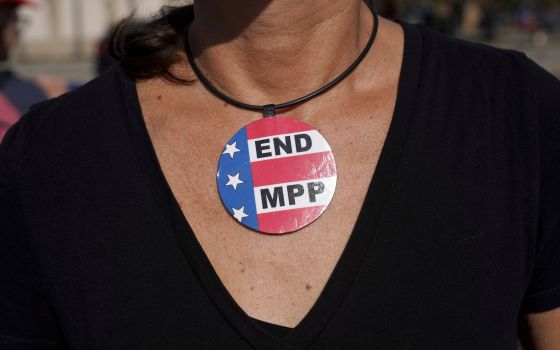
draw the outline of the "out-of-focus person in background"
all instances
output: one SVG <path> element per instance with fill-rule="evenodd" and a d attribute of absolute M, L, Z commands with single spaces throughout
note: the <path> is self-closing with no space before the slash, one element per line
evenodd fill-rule
<path fill-rule="evenodd" d="M 478 31 L 480 27 L 482 20 L 484 14 L 481 7 L 479 2 L 475 1 L 468 1 L 464 4 L 463 11 L 463 15 L 461 29 L 461 36 L 466 39 L 475 40 L 478 36 Z"/>
<path fill-rule="evenodd" d="M 485 41 L 490 41 L 494 40 L 496 36 L 495 27 L 496 17 L 496 13 L 495 4 L 490 0 L 485 0 L 481 2 L 482 16 L 480 22 L 481 38 Z"/>
<path fill-rule="evenodd" d="M 30 106 L 47 98 L 47 96 L 37 83 L 24 79 L 14 72 L 9 62 L 10 54 L 17 42 L 21 22 L 18 15 L 18 10 L 21 5 L 32 5 L 28 0 L 0 0 L 0 110 L 0 140 L 2 139 L 7 130 L 12 125 L 19 119 L 20 115 L 26 112 Z"/>
<path fill-rule="evenodd" d="M 114 65 L 118 63 L 110 54 L 109 49 L 109 37 L 114 30 L 114 27 L 111 27 L 109 31 L 103 36 L 96 46 L 95 69 L 97 75 L 101 75 L 111 69 Z"/>
<path fill-rule="evenodd" d="M 454 7 L 452 2 L 448 0 L 437 0 L 434 4 L 428 14 L 426 24 L 435 29 L 443 33 L 448 34 L 453 34 L 455 29 L 454 26 L 454 17 L 453 15 Z"/>

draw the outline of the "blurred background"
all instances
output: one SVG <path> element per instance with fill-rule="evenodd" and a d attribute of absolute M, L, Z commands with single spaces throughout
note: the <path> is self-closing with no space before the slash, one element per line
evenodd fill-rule
<path fill-rule="evenodd" d="M 39 74 L 54 74 L 77 83 L 89 80 L 99 73 L 107 62 L 103 62 L 107 51 L 106 40 L 113 25 L 121 19 L 133 12 L 138 16 L 142 17 L 155 14 L 164 5 L 182 5 L 189 1 L 149 0 L 32 0 L 32 4 L 28 6 L 20 6 L 19 12 L 21 31 L 20 42 L 12 57 L 12 61 L 19 72 L 32 76 Z"/>
<path fill-rule="evenodd" d="M 97 73 L 99 56 L 104 56 L 106 49 L 105 38 L 112 24 L 135 9 L 140 16 L 152 14 L 163 5 L 179 5 L 188 2 L 183 0 L 33 0 L 33 6 L 19 6 L 21 33 L 20 43 L 11 58 L 19 73 L 31 76 L 39 74 L 54 74 L 76 83 L 90 79 Z M 551 71 L 560 76 L 560 0 L 484 0 L 462 1 L 445 0 L 433 1 L 378 0 L 373 2 L 379 11 L 387 17 L 397 18 L 416 23 L 423 23 L 445 33 L 470 40 L 486 42 L 496 46 L 512 48 L 523 51 Z"/>
<path fill-rule="evenodd" d="M 391 18 L 399 18 L 412 23 L 423 23 L 441 32 L 467 40 L 481 42 L 495 46 L 522 51 L 553 73 L 560 77 L 560 0 L 478 0 L 462 1 L 448 0 L 426 1 L 400 0 L 396 1 L 384 0 L 373 1 L 380 12 Z"/>

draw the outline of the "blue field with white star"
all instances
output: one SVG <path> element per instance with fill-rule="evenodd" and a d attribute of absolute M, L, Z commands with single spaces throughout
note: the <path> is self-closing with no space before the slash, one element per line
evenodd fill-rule
<path fill-rule="evenodd" d="M 241 223 L 255 230 L 259 229 L 254 193 L 250 159 L 247 141 L 246 129 L 242 128 L 227 144 L 220 158 L 218 169 L 217 179 L 218 189 L 223 203 L 225 207 L 232 216 Z"/>

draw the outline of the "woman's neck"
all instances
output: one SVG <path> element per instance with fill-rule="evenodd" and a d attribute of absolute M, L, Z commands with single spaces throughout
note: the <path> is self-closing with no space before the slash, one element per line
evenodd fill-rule
<path fill-rule="evenodd" d="M 254 104 L 278 103 L 299 97 L 323 85 L 341 73 L 357 56 L 366 44 L 373 26 L 373 20 L 369 9 L 359 0 L 241 0 L 233 1 L 211 0 L 195 1 L 195 19 L 189 31 L 191 45 L 198 64 L 214 84 L 232 97 Z"/>

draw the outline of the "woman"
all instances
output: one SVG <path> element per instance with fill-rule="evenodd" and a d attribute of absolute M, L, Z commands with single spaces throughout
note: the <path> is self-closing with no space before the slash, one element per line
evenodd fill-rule
<path fill-rule="evenodd" d="M 539 350 L 559 347 L 560 266 L 559 149 L 560 82 L 520 54 L 453 40 L 421 27 L 378 19 L 358 0 L 205 1 L 167 12 L 157 21 L 134 27 L 121 27 L 114 44 L 122 65 L 75 92 L 37 107 L 9 133 L 1 149 L 1 210 L 2 214 L 0 331 L 3 348 L 86 349 L 515 349 L 518 318 L 531 325 L 531 340 Z M 295 99 L 330 82 L 354 62 L 373 37 L 373 46 L 355 70 L 330 90 L 305 102 L 277 112 L 318 129 L 336 158 L 336 193 L 322 217 L 290 235 L 261 234 L 244 226 L 249 221 L 246 208 L 225 208 L 224 188 L 245 188 L 239 173 L 216 186 L 216 167 L 242 154 L 242 145 L 230 137 L 247 124 L 283 121 L 234 106 L 209 90 L 213 87 L 237 101 L 263 106 Z M 259 144 L 261 155 L 287 156 L 266 140 Z M 270 201 L 282 205 L 280 189 Z M 290 199 L 304 194 L 293 186 Z M 190 66 L 183 49 L 193 54 Z M 264 112 L 270 116 L 276 111 L 270 105 Z"/>

